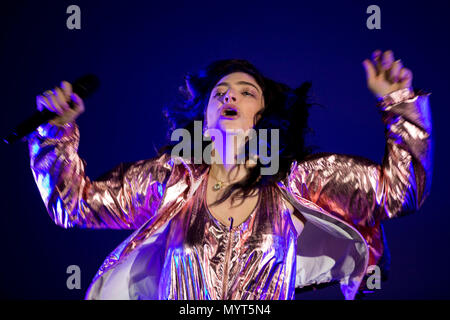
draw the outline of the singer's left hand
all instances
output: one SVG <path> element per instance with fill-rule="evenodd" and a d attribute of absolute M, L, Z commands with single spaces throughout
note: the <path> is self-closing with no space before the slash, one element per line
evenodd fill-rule
<path fill-rule="evenodd" d="M 367 59 L 362 62 L 366 72 L 367 85 L 371 92 L 375 94 L 377 97 L 381 97 L 398 90 L 406 88 L 411 88 L 413 76 L 411 70 L 404 68 L 401 60 L 394 61 L 394 53 L 390 50 L 386 51 L 383 53 L 379 50 L 373 51 L 372 59 Z"/>

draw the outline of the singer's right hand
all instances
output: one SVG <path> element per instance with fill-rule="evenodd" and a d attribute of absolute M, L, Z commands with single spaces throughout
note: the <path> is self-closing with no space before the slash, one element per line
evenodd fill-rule
<path fill-rule="evenodd" d="M 74 121 L 85 109 L 83 101 L 77 94 L 72 92 L 72 85 L 66 81 L 62 81 L 60 87 L 56 87 L 52 90 L 48 90 L 41 95 L 37 96 L 36 101 L 38 110 L 41 111 L 45 108 L 57 114 L 58 116 L 48 122 L 51 124 L 61 126 L 67 123 Z M 69 102 L 72 102 L 73 109 L 69 106 Z"/>

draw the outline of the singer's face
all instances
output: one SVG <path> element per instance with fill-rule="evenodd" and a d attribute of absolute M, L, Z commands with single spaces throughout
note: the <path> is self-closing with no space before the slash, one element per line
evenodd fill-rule
<path fill-rule="evenodd" d="M 255 115 L 264 108 L 264 100 L 262 90 L 253 77 L 247 73 L 241 72 L 235 72 L 222 77 L 211 91 L 206 113 L 206 124 L 209 129 L 218 129 L 224 132 L 230 132 L 238 130 L 243 130 L 244 132 L 253 127 L 258 119 L 255 119 Z"/>

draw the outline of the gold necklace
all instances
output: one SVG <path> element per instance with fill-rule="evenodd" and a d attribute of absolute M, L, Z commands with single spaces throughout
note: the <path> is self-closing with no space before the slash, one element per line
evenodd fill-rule
<path fill-rule="evenodd" d="M 219 191 L 222 187 L 222 186 L 230 184 L 229 182 L 222 181 L 217 178 L 212 172 L 212 170 L 210 170 L 210 174 L 216 181 L 216 183 L 212 186 L 213 191 Z"/>

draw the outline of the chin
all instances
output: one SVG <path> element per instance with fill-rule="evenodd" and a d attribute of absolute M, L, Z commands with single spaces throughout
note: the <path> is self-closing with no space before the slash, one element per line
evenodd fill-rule
<path fill-rule="evenodd" d="M 224 125 L 226 126 L 221 126 L 221 130 L 227 134 L 234 135 L 244 134 L 245 133 L 247 129 L 244 128 L 244 127 L 237 125 Z"/>
<path fill-rule="evenodd" d="M 233 134 L 244 133 L 248 130 L 248 126 L 247 126 L 240 121 L 232 120 L 224 120 L 220 122 L 219 127 L 220 130 L 225 132 L 229 134 Z"/>

